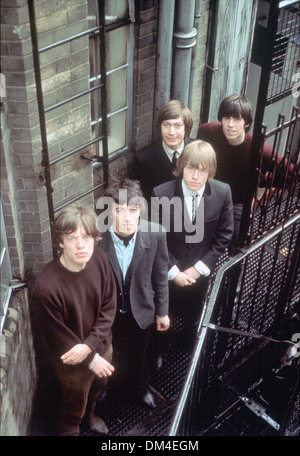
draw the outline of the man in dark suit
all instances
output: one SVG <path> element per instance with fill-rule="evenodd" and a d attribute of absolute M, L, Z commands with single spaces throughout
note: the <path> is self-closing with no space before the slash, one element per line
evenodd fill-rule
<path fill-rule="evenodd" d="M 141 183 L 142 190 L 145 198 L 149 201 L 151 196 L 152 189 L 157 186 L 163 183 L 174 179 L 173 172 L 176 166 L 176 162 L 185 145 L 190 142 L 189 136 L 193 125 L 193 121 L 191 112 L 184 104 L 177 100 L 170 100 L 161 110 L 158 117 L 158 126 L 161 136 L 159 140 L 137 153 L 133 166 L 131 175 L 134 179 L 138 179 Z"/>
<path fill-rule="evenodd" d="M 155 322 L 157 331 L 165 331 L 169 328 L 168 305 L 168 254 L 166 240 L 166 234 L 162 228 L 147 221 L 140 220 L 141 208 L 144 199 L 138 182 L 125 179 L 121 182 L 116 183 L 109 187 L 105 193 L 105 203 L 110 205 L 109 211 L 111 223 L 110 229 L 105 231 L 99 244 L 106 253 L 108 257 L 115 276 L 118 293 L 118 302 L 117 315 L 112 329 L 113 333 L 113 346 L 116 357 L 114 364 L 125 376 L 132 387 L 144 404 L 152 408 L 156 406 L 154 398 L 146 384 L 144 377 L 145 359 L 149 336 Z M 104 230 L 100 228 L 100 232 Z"/>
<path fill-rule="evenodd" d="M 187 332 L 192 338 L 195 334 L 196 324 L 199 319 L 202 307 L 202 300 L 207 288 L 209 276 L 212 272 L 219 257 L 229 245 L 232 237 L 234 228 L 232 199 L 229 185 L 213 179 L 216 171 L 216 156 L 212 147 L 206 142 L 198 140 L 187 145 L 178 160 L 176 169 L 177 179 L 163 184 L 153 189 L 151 202 L 153 213 L 165 226 L 167 233 L 167 239 L 169 258 L 170 308 L 170 314 L 179 312 L 185 315 L 187 326 Z M 162 217 L 167 210 L 170 217 Z M 171 204 L 167 207 L 168 200 Z M 160 199 L 167 196 L 165 200 Z"/>

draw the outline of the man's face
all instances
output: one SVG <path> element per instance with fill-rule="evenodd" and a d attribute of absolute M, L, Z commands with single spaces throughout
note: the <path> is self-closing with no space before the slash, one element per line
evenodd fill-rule
<path fill-rule="evenodd" d="M 59 245 L 63 250 L 61 257 L 61 261 L 64 266 L 68 269 L 72 271 L 77 272 L 84 268 L 86 264 L 90 259 L 93 253 L 94 249 L 94 239 L 91 235 L 87 234 L 82 226 L 79 226 L 77 230 L 70 234 L 66 234 L 62 235 L 62 241 Z"/>
<path fill-rule="evenodd" d="M 127 204 L 120 205 L 114 202 L 112 209 L 113 230 L 118 234 L 125 237 L 130 235 L 134 233 L 137 227 L 139 222 L 140 212 L 140 205 L 132 205 L 128 206 Z"/>
<path fill-rule="evenodd" d="M 222 129 L 225 136 L 230 145 L 237 145 L 241 144 L 244 140 L 245 136 L 245 127 L 246 127 L 244 119 L 242 117 L 236 118 L 231 116 L 229 117 L 224 117 L 221 119 Z"/>
<path fill-rule="evenodd" d="M 183 178 L 185 183 L 187 187 L 190 191 L 197 191 L 207 182 L 209 175 L 209 171 L 201 166 L 200 164 L 198 168 L 194 166 L 193 166 L 189 163 L 187 163 L 183 170 Z"/>
<path fill-rule="evenodd" d="M 185 126 L 181 117 L 177 118 L 163 121 L 161 125 L 161 135 L 162 139 L 167 146 L 176 151 L 184 141 L 185 133 Z"/>

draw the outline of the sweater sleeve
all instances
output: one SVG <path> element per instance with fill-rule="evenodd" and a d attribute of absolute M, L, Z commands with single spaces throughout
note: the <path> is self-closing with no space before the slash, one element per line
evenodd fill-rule
<path fill-rule="evenodd" d="M 105 279 L 103 285 L 102 303 L 97 317 L 89 333 L 84 342 L 91 347 L 94 352 L 98 352 L 101 356 L 105 353 L 111 340 L 111 329 L 116 313 L 117 301 L 115 280 L 110 265 L 106 256 L 104 256 L 105 260 L 101 259 L 104 264 L 104 275 Z"/>
<path fill-rule="evenodd" d="M 47 292 L 43 286 L 43 280 L 40 280 L 36 286 L 34 291 L 33 298 L 35 311 L 38 318 L 41 330 L 44 335 L 51 354 L 55 358 L 59 357 L 75 345 L 83 342 L 66 323 L 62 311 L 62 305 L 55 295 Z"/>

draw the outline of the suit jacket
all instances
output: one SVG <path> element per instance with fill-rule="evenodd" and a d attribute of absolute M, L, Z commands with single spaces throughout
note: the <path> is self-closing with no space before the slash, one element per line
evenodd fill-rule
<path fill-rule="evenodd" d="M 153 188 L 166 182 L 174 179 L 173 168 L 171 162 L 163 148 L 161 139 L 160 139 L 137 153 L 132 170 L 131 177 L 140 181 L 142 190 L 145 198 L 149 202 Z M 188 137 L 185 141 L 185 145 L 193 140 Z"/>
<path fill-rule="evenodd" d="M 132 313 L 136 321 L 141 328 L 145 329 L 155 321 L 156 316 L 162 317 L 168 314 L 168 280 L 167 276 L 168 270 L 168 254 L 166 240 L 166 234 L 162 228 L 147 221 L 141 220 L 138 228 L 133 255 L 130 267 L 131 269 L 131 279 L 129 289 L 129 296 Z M 106 231 L 103 235 L 99 243 L 102 249 L 106 252 L 115 276 L 118 292 L 118 311 L 124 307 L 123 284 L 123 279 L 121 271 L 110 232 Z"/>
<path fill-rule="evenodd" d="M 174 196 L 178 197 L 179 205 L 170 205 L 170 225 L 166 227 L 167 235 L 167 241 L 169 253 L 169 268 L 175 265 L 182 271 L 189 267 L 193 266 L 200 259 L 212 272 L 219 257 L 230 243 L 234 231 L 233 210 L 231 191 L 229 185 L 212 179 L 208 181 L 205 185 L 202 201 L 198 206 L 197 219 L 197 225 L 202 222 L 200 205 L 204 205 L 204 212 L 203 239 L 198 242 L 187 242 L 187 236 L 191 236 L 188 224 L 184 224 L 184 217 L 187 212 L 184 208 L 185 204 L 181 183 L 182 177 L 179 178 L 154 188 L 152 195 L 160 198 L 164 196 L 171 200 Z M 177 224 L 181 220 L 182 230 L 175 229 L 175 220 Z"/>

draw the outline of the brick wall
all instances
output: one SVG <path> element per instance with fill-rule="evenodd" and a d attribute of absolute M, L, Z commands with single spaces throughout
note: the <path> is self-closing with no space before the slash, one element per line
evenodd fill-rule
<path fill-rule="evenodd" d="M 24 436 L 28 435 L 34 403 L 33 399 L 35 392 L 37 375 L 35 363 L 28 303 L 27 288 L 18 292 L 12 297 L 3 332 L 5 347 L 2 347 L 0 373 L 1 383 L 0 398 L 1 402 L 0 427 L 0 436 Z"/>
<path fill-rule="evenodd" d="M 132 139 L 133 145 L 135 150 L 139 150 L 152 142 L 153 113 L 154 105 L 155 72 L 156 62 L 156 44 L 158 25 L 158 1 L 154 0 L 140 1 L 136 1 L 135 33 L 134 67 L 133 72 L 134 76 L 133 83 L 133 119 L 134 117 Z"/>
<path fill-rule="evenodd" d="M 1 428 L 2 435 L 26 435 L 34 401 L 36 381 L 35 363 L 42 364 L 44 347 L 31 312 L 30 293 L 34 280 L 46 262 L 52 258 L 52 247 L 46 190 L 44 184 L 44 169 L 41 164 L 42 158 L 42 149 L 29 20 L 27 0 L 3 0 L 1 4 L 1 42 L 2 46 L 1 61 L 1 70 L 6 80 L 6 96 L 1 115 L 1 193 L 9 250 L 14 277 L 27 282 L 28 286 L 16 306 L 14 301 L 9 307 L 4 332 L 8 345 L 8 356 L 1 358 L 1 392 L 2 396 L 1 415 L 3 422 Z M 43 80 L 44 106 L 48 107 L 89 87 L 89 46 L 87 36 L 39 55 Z M 90 140 L 90 98 L 83 95 L 80 99 L 45 114 L 50 160 L 55 159 L 65 152 Z M 79 0 L 51 1 L 35 0 L 35 8 L 39 48 L 87 29 L 87 4 Z M 83 150 L 51 166 L 51 173 L 54 205 L 58 206 L 76 196 L 79 190 L 83 192 L 91 187 L 92 177 L 92 164 L 80 158 L 81 154 L 88 151 Z M 85 204 L 93 205 L 92 195 L 84 199 Z M 33 328 L 35 347 L 34 351 L 31 328 Z"/>

